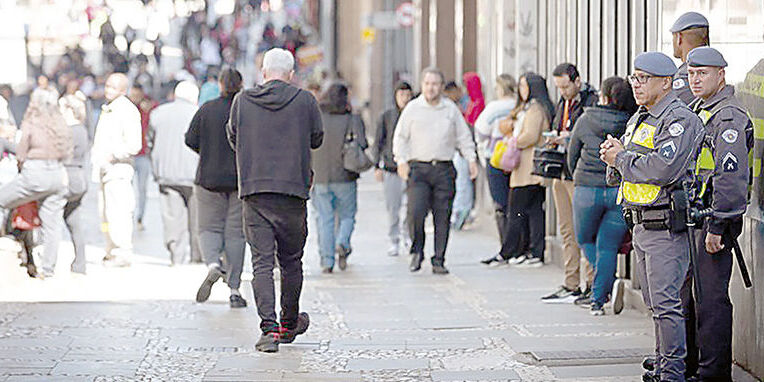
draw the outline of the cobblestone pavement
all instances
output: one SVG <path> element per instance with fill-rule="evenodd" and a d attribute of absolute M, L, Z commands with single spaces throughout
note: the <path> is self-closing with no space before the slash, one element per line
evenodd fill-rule
<path fill-rule="evenodd" d="M 381 186 L 366 179 L 361 182 L 358 222 L 348 269 L 328 276 L 319 272 L 315 235 L 311 235 L 305 257 L 306 273 L 301 309 L 311 313 L 311 328 L 292 345 L 282 345 L 279 354 L 265 354 L 254 351 L 259 328 L 250 287 L 246 281 L 242 290 L 250 305 L 248 309 L 230 310 L 225 286 L 216 284 L 209 302 L 200 305 L 193 302 L 197 286 L 207 272 L 202 265 L 171 267 L 161 243 L 161 228 L 156 197 L 150 200 L 146 231 L 135 233 L 137 259 L 129 269 L 104 269 L 96 261 L 103 255 L 94 206 L 89 213 L 89 275 L 78 278 L 66 270 L 72 258 L 70 243 L 63 243 L 56 277 L 41 281 L 25 277 L 7 240 L 1 244 L 0 263 L 0 382 L 11 381 L 512 381 L 639 381 L 641 355 L 648 353 L 653 342 L 651 324 L 646 316 L 630 309 L 617 316 L 591 317 L 587 310 L 571 305 L 544 305 L 538 297 L 554 288 L 562 277 L 559 269 L 550 265 L 539 269 L 487 268 L 477 263 L 499 247 L 489 225 L 453 234 L 446 261 L 453 274 L 444 277 L 432 275 L 428 265 L 417 275 L 407 271 L 408 256 L 387 257 Z"/>

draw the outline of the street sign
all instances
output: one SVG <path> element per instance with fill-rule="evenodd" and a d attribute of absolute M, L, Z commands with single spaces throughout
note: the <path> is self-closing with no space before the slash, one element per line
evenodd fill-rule
<path fill-rule="evenodd" d="M 396 10 L 396 19 L 398 23 L 401 27 L 411 27 L 414 23 L 416 18 L 416 14 L 417 10 L 415 5 L 411 2 L 406 2 L 399 5 Z"/>
<path fill-rule="evenodd" d="M 376 32 L 375 28 L 367 27 L 362 29 L 362 33 L 361 37 L 363 42 L 367 44 L 372 44 L 375 40 L 376 36 Z"/>

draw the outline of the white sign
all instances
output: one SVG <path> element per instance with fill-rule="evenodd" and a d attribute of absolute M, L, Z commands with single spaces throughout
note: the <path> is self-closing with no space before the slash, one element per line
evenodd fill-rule
<path fill-rule="evenodd" d="M 416 19 L 417 9 L 412 2 L 406 2 L 399 5 L 395 11 L 397 23 L 402 27 L 411 27 L 414 23 Z"/>

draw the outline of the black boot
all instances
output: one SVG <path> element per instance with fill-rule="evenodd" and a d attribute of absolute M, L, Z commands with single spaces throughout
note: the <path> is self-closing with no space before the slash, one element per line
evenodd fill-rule
<path fill-rule="evenodd" d="M 412 272 L 416 272 L 420 270 L 421 268 L 422 261 L 424 260 L 424 255 L 421 253 L 413 253 L 409 269 Z"/>

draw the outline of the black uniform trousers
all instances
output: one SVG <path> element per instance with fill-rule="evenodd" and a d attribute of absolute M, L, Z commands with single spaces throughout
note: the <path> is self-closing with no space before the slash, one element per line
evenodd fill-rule
<path fill-rule="evenodd" d="M 692 263 L 681 292 L 682 305 L 686 324 L 687 343 L 686 376 L 698 374 L 702 381 L 731 381 L 732 353 L 732 305 L 729 295 L 729 284 L 733 267 L 732 238 L 736 238 L 742 233 L 742 217 L 729 225 L 722 237 L 723 249 L 716 254 L 708 254 L 705 249 L 705 239 L 707 232 L 707 225 L 695 231 L 696 256 L 697 261 Z M 701 279 L 703 296 L 699 305 L 696 300 L 692 286 L 693 276 L 692 267 L 697 267 Z"/>
<path fill-rule="evenodd" d="M 450 221 L 455 193 L 455 186 L 456 170 L 451 161 L 422 162 L 412 161 L 410 165 L 410 170 L 407 188 L 409 222 L 413 240 L 411 250 L 411 254 L 424 254 L 425 232 L 424 226 L 426 217 L 432 211 L 434 227 L 434 255 L 431 261 L 433 265 L 443 265 L 445 260 L 445 254 L 449 237 Z"/>
<path fill-rule="evenodd" d="M 264 193 L 245 196 L 243 206 L 243 213 L 245 237 L 251 249 L 254 278 L 252 284 L 258 314 L 261 320 L 260 327 L 263 333 L 278 331 L 279 324 L 275 311 L 275 289 L 273 275 L 276 258 L 281 271 L 280 294 L 281 316 L 280 325 L 291 330 L 296 327 L 299 310 L 299 300 L 303 283 L 302 256 L 308 232 L 307 227 L 307 214 L 306 201 L 297 197 L 283 194 Z"/>

